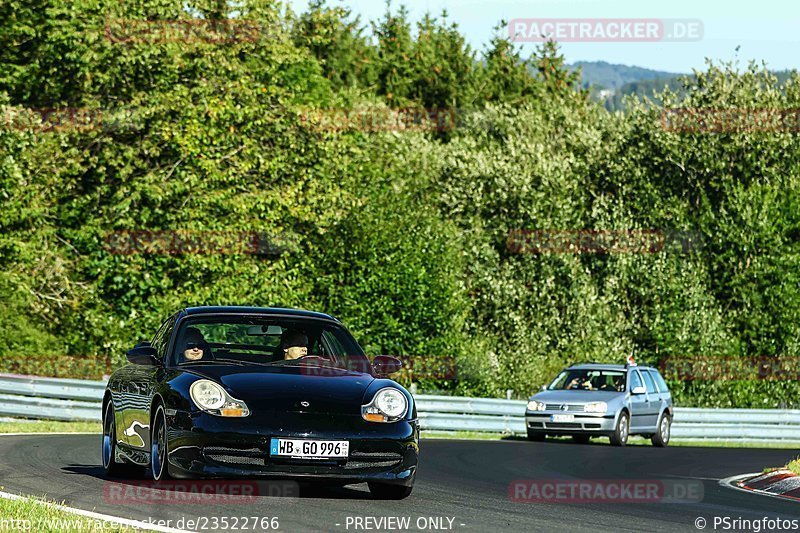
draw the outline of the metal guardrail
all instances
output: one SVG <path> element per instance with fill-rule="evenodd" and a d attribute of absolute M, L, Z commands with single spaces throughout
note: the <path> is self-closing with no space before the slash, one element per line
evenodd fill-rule
<path fill-rule="evenodd" d="M 700 440 L 721 440 L 765 442 L 776 441 L 800 442 L 800 410 L 676 408 L 671 433 L 673 438 Z M 416 395 L 417 407 L 422 429 L 442 431 L 485 431 L 524 435 L 526 431 L 524 417 L 526 402 L 522 401 L 426 395 Z"/>
<path fill-rule="evenodd" d="M 95 381 L 0 374 L 0 417 L 10 417 L 72 421 L 98 421 L 102 418 L 100 406 L 106 382 Z M 779 441 L 800 441 L 800 410 L 675 408 L 672 434 L 673 438 L 715 440 L 756 441 L 770 442 Z M 526 401 L 426 395 L 415 395 L 422 430 L 428 431 L 472 431 L 524 435 L 526 431 L 524 417 Z"/>
<path fill-rule="evenodd" d="M 0 374 L 0 416 L 68 421 L 101 421 L 100 407 L 106 383 L 102 381 L 95 381 Z"/>

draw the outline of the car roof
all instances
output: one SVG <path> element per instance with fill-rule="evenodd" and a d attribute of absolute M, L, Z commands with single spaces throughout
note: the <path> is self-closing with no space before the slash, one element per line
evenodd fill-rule
<path fill-rule="evenodd" d="M 186 315 L 197 316 L 195 315 L 232 314 L 251 315 L 255 314 L 262 315 L 288 315 L 293 316 L 331 320 L 341 322 L 331 315 L 307 310 L 290 308 L 259 307 L 239 306 L 197 306 L 184 308 Z"/>
<path fill-rule="evenodd" d="M 620 364 L 587 363 L 570 365 L 569 369 L 590 370 L 610 370 L 625 371 L 629 368 L 650 369 L 656 370 L 652 367 L 647 365 L 638 365 L 632 366 Z"/>

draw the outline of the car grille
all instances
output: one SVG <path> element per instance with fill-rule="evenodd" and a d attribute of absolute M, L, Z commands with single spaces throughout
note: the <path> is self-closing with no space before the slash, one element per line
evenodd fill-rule
<path fill-rule="evenodd" d="M 205 457 L 213 461 L 221 463 L 239 465 L 246 465 L 263 466 L 265 463 L 265 457 L 266 453 L 258 448 L 241 449 L 222 447 L 204 447 L 204 453 Z"/>
<path fill-rule="evenodd" d="M 547 422 L 547 428 L 558 429 L 581 429 L 583 426 L 579 423 L 565 423 Z"/>
<path fill-rule="evenodd" d="M 398 464 L 402 461 L 402 455 L 398 453 L 388 452 L 352 452 L 347 462 L 344 466 L 345 469 L 380 468 L 386 468 L 394 466 Z"/>
<path fill-rule="evenodd" d="M 319 466 L 338 466 L 348 470 L 355 470 L 367 468 L 389 468 L 401 464 L 403 456 L 399 453 L 389 452 L 363 452 L 353 451 L 346 462 L 342 463 L 338 460 L 315 460 L 314 465 Z M 205 457 L 212 461 L 229 465 L 266 466 L 267 452 L 258 448 L 241 449 L 224 447 L 205 447 L 203 451 Z M 307 464 L 307 461 L 288 459 L 280 459 L 280 462 Z"/>
<path fill-rule="evenodd" d="M 584 404 L 566 404 L 566 412 L 584 412 Z M 546 404 L 545 407 L 547 411 L 565 411 L 561 408 L 564 404 L 552 403 L 554 404 Z"/>

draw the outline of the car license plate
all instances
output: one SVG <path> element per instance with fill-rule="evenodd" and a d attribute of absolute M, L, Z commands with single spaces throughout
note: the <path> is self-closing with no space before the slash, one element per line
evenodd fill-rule
<path fill-rule="evenodd" d="M 568 414 L 553 414 L 555 415 L 551 415 L 551 422 L 570 422 L 574 421 L 574 415 Z"/>
<path fill-rule="evenodd" d="M 339 441 L 271 438 L 270 447 L 270 456 L 306 459 L 322 459 L 337 458 L 346 459 L 349 454 L 349 441 Z"/>

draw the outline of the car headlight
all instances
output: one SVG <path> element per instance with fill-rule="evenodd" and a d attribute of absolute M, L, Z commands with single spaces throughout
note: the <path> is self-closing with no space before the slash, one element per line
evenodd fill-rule
<path fill-rule="evenodd" d="M 362 418 L 367 421 L 374 422 L 394 422 L 403 418 L 407 412 L 408 406 L 408 402 L 404 394 L 397 389 L 393 388 L 385 388 L 378 391 L 370 403 L 362 406 Z"/>
<path fill-rule="evenodd" d="M 534 400 L 530 400 L 527 405 L 527 410 L 532 411 L 545 411 L 546 409 L 545 404 Z"/>
<path fill-rule="evenodd" d="M 214 382 L 206 379 L 202 379 L 193 383 L 190 388 L 190 395 L 194 403 L 202 410 L 213 415 L 227 417 L 243 417 L 249 415 L 249 409 L 243 401 L 231 397 L 221 386 Z"/>
<path fill-rule="evenodd" d="M 584 412 L 595 413 L 604 413 L 608 411 L 608 407 L 606 402 L 591 402 L 593 403 L 588 403 L 584 405 Z"/>

